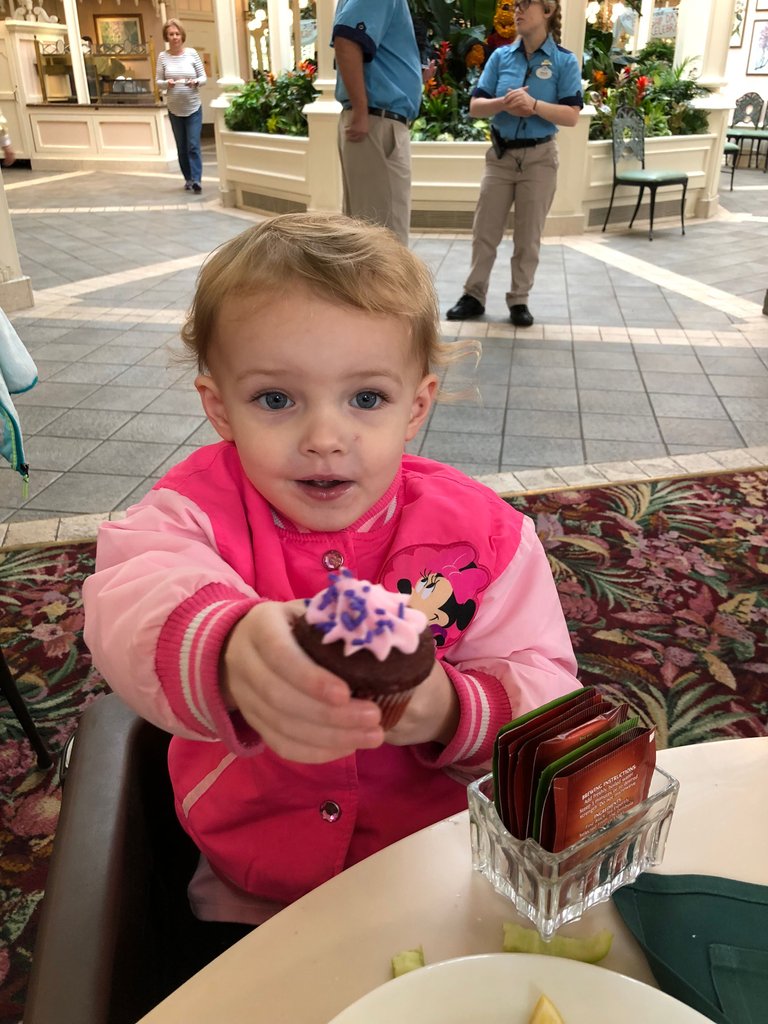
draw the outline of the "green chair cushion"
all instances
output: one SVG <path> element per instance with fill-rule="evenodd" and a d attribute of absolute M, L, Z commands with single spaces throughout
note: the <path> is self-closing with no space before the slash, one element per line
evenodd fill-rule
<path fill-rule="evenodd" d="M 727 137 L 732 138 L 751 139 L 768 140 L 768 128 L 759 129 L 757 128 L 729 128 L 725 129 Z"/>
<path fill-rule="evenodd" d="M 637 170 L 616 172 L 616 183 L 638 186 L 642 185 L 646 186 L 672 184 L 682 184 L 688 180 L 688 175 L 684 172 L 665 170 Z"/>
<path fill-rule="evenodd" d="M 740 146 L 736 143 L 726 142 L 723 148 L 725 154 L 738 153 L 740 150 Z"/>

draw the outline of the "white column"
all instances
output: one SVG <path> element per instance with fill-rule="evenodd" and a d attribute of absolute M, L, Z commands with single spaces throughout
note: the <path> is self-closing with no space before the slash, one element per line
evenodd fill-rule
<path fill-rule="evenodd" d="M 690 57 L 699 73 L 699 82 L 711 90 L 710 94 L 694 101 L 695 105 L 707 111 L 710 133 L 715 135 L 717 140 L 710 152 L 709 164 L 706 169 L 705 186 L 696 206 L 696 216 L 711 217 L 717 207 L 721 176 L 720 169 L 726 130 L 731 107 L 722 90 L 727 83 L 725 75 L 735 0 L 681 0 L 674 62 L 678 64 Z"/>
<path fill-rule="evenodd" d="M 725 75 L 735 0 L 681 0 L 679 8 L 678 25 L 674 60 L 676 65 L 689 58 L 693 58 L 693 65 L 699 73 L 699 83 L 709 88 L 719 88 L 726 84 Z"/>
<path fill-rule="evenodd" d="M 33 306 L 34 302 L 30 278 L 22 274 L 1 171 L 0 172 L 0 307 L 8 313 Z"/>
<path fill-rule="evenodd" d="M 231 0 L 214 0 L 214 19 L 221 76 L 216 83 L 225 91 L 241 86 L 243 82 L 240 72 L 240 62 L 238 40 L 238 24 L 236 6 Z M 213 104 L 218 105 L 217 99 Z"/>
<path fill-rule="evenodd" d="M 270 63 L 270 71 L 276 75 L 293 67 L 293 57 L 291 45 L 291 21 L 292 13 L 288 0 L 268 0 L 267 6 L 269 33 L 268 43 Z"/>
<path fill-rule="evenodd" d="M 70 50 L 77 100 L 78 104 L 90 104 L 90 99 L 81 44 L 81 35 L 76 0 L 63 0 L 63 4 L 68 43 Z"/>
<path fill-rule="evenodd" d="M 561 44 L 574 53 L 580 66 L 582 64 L 584 43 L 586 27 L 586 18 L 585 14 L 586 4 L 585 0 L 562 0 L 561 6 L 562 18 Z"/>
<path fill-rule="evenodd" d="M 546 235 L 577 234 L 584 231 L 586 222 L 582 202 L 586 179 L 587 165 L 587 149 L 589 126 L 594 108 L 588 105 L 582 111 L 576 127 L 560 129 L 557 136 L 560 167 L 556 192 L 545 228 Z M 561 41 L 563 46 L 574 53 L 581 67 L 586 25 L 584 0 L 563 0 Z"/>
<path fill-rule="evenodd" d="M 652 14 L 654 7 L 654 0 L 642 0 L 641 11 L 636 39 L 636 43 L 637 53 L 645 47 L 649 41 L 652 18 Z"/>
<path fill-rule="evenodd" d="M 320 94 L 314 101 L 303 108 L 309 124 L 308 183 L 309 200 L 308 207 L 314 211 L 340 211 L 342 190 L 337 138 L 340 105 L 335 99 L 335 85 L 334 52 L 330 45 L 331 33 L 337 0 L 317 0 L 316 8 L 318 27 L 317 41 L 318 71 L 315 84 Z"/>

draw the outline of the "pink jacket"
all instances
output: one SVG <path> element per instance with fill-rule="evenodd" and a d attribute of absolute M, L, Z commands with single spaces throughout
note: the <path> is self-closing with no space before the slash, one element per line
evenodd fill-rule
<path fill-rule="evenodd" d="M 365 516 L 341 533 L 306 533 L 281 520 L 245 477 L 233 444 L 223 443 L 199 450 L 165 476 L 123 521 L 105 523 L 99 533 L 96 573 L 84 583 L 85 637 L 97 667 L 122 698 L 145 718 L 174 734 L 168 758 L 179 818 L 220 879 L 274 906 L 287 904 L 354 863 L 397 840 L 466 807 L 465 783 L 487 769 L 496 731 L 510 719 L 578 686 L 571 643 L 547 560 L 530 521 L 488 490 L 450 467 L 408 455 L 388 492 Z M 356 576 L 384 584 L 390 591 L 417 589 L 423 602 L 439 592 L 441 604 L 432 614 L 437 653 L 459 696 L 461 714 L 457 733 L 448 745 L 385 746 L 319 766 L 287 762 L 271 752 L 238 715 L 227 712 L 219 692 L 217 670 L 222 645 L 234 624 L 260 599 L 283 600 L 312 596 L 327 584 L 328 552 L 335 552 Z M 203 900 L 199 916 L 221 917 L 215 906 Z M 259 920 L 265 912 L 236 912 L 241 920 Z"/>

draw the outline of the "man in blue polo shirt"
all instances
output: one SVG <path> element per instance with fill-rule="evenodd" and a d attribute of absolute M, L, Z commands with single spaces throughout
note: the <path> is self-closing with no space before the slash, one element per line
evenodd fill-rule
<path fill-rule="evenodd" d="M 388 227 L 407 245 L 410 222 L 410 122 L 418 116 L 422 92 L 421 62 L 407 0 L 339 0 L 332 33 L 337 69 L 336 97 L 343 107 L 339 129 L 339 149 L 342 171 L 345 213 Z"/>

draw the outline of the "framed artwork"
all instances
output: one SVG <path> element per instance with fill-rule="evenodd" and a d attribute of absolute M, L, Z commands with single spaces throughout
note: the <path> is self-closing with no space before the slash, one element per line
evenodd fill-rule
<path fill-rule="evenodd" d="M 753 24 L 752 36 L 746 71 L 746 75 L 761 75 L 768 76 L 768 19 L 756 19 Z"/>
<path fill-rule="evenodd" d="M 732 30 L 729 47 L 732 48 L 737 48 L 742 46 L 746 17 L 746 12 L 747 0 L 736 0 L 733 15 Z"/>
<path fill-rule="evenodd" d="M 758 12 L 768 12 L 768 0 L 756 0 L 756 5 L 755 10 Z"/>
<path fill-rule="evenodd" d="M 96 41 L 98 45 L 117 45 L 127 48 L 136 47 L 145 43 L 142 18 L 140 14 L 131 15 L 94 15 Z"/>

